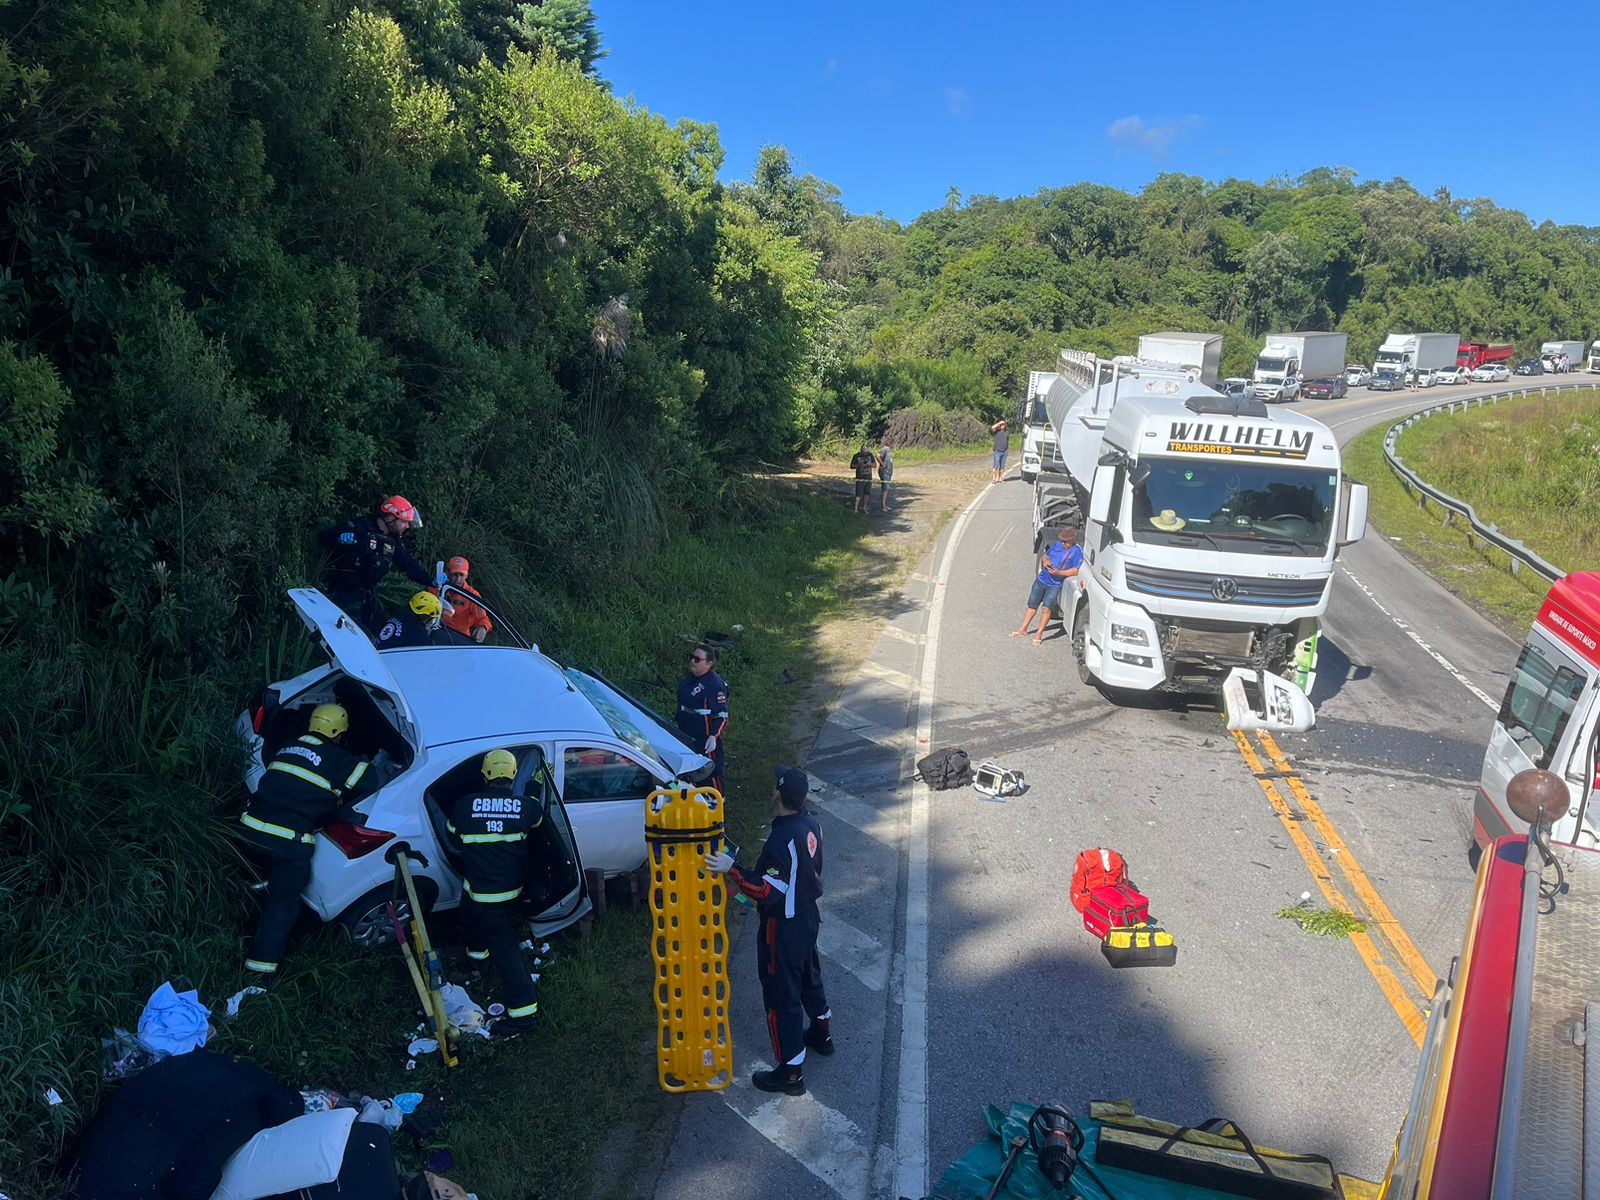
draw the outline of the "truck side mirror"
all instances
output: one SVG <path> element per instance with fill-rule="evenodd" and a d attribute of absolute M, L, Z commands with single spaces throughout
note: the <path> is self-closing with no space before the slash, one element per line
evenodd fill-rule
<path fill-rule="evenodd" d="M 1095 473 L 1094 484 L 1091 492 L 1089 518 L 1093 522 L 1103 524 L 1107 523 L 1110 517 L 1111 500 L 1113 489 L 1109 482 L 1113 469 L 1101 469 Z"/>
<path fill-rule="evenodd" d="M 1364 537 L 1367 527 L 1368 505 L 1368 490 L 1365 484 L 1353 483 L 1349 486 L 1344 523 L 1338 545 L 1348 545 L 1359 541 Z"/>

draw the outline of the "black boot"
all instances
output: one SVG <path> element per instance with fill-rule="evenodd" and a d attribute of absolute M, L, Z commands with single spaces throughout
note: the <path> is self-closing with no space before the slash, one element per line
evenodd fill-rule
<path fill-rule="evenodd" d="M 806 1095 L 806 1089 L 801 1064 L 786 1064 L 769 1071 L 757 1071 L 752 1074 L 752 1082 L 757 1089 L 772 1093 L 782 1093 L 793 1096 Z"/>
<path fill-rule="evenodd" d="M 803 1040 L 807 1048 L 826 1057 L 835 1053 L 835 1045 L 829 1028 L 830 1022 L 825 1019 L 812 1022 L 805 1032 Z"/>
<path fill-rule="evenodd" d="M 511 1038 L 535 1030 L 538 1026 L 538 1016 L 536 1013 L 518 1017 L 502 1017 L 490 1022 L 489 1029 L 491 1036 L 496 1039 Z"/>

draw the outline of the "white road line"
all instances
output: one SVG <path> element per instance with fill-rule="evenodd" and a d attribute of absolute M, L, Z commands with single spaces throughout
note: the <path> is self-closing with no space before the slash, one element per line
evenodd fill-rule
<path fill-rule="evenodd" d="M 1348 568 L 1341 565 L 1340 569 L 1359 589 L 1363 591 L 1372 603 L 1418 646 L 1457 680 L 1461 684 L 1493 711 L 1498 711 L 1499 703 L 1477 686 L 1444 656 L 1433 648 L 1402 619 L 1390 611 L 1377 597 L 1374 592 L 1358 579 Z"/>
<path fill-rule="evenodd" d="M 924 635 L 906 631 L 892 624 L 884 626 L 882 633 L 886 636 L 915 645 L 922 645 L 925 640 Z"/>
<path fill-rule="evenodd" d="M 994 555 L 1000 552 L 1016 525 L 1016 521 L 1013 520 L 1007 523 L 997 538 L 990 547 L 989 554 Z"/>
<path fill-rule="evenodd" d="M 896 1162 L 895 1196 L 923 1197 L 928 1191 L 928 1044 L 927 1021 L 929 872 L 928 831 L 929 789 L 925 783 L 913 781 L 905 810 L 908 836 L 906 913 L 903 958 L 904 968 L 895 1152 Z M 915 754 L 932 742 L 932 715 L 938 642 L 944 598 L 955 553 L 972 514 L 989 493 L 986 488 L 965 507 L 954 523 L 939 564 L 930 605 L 919 688 Z"/>
<path fill-rule="evenodd" d="M 899 749 L 904 741 L 904 731 L 891 729 L 844 708 L 835 708 L 825 723 L 851 735 L 891 749 Z"/>
<path fill-rule="evenodd" d="M 902 840 L 902 820 L 897 810 L 879 808 L 826 781 L 819 781 L 817 776 L 813 775 L 813 790 L 808 799 L 808 805 L 846 823 L 869 837 L 891 846 L 898 846 Z M 818 792 L 815 788 L 816 782 L 825 782 L 825 790 Z"/>
<path fill-rule="evenodd" d="M 865 1134 L 842 1114 L 820 1103 L 809 1093 L 801 1097 L 777 1096 L 768 1099 L 748 1083 L 749 1072 L 737 1073 L 733 1085 L 721 1093 L 725 1102 L 760 1134 L 796 1160 L 844 1200 L 859 1200 L 869 1195 L 871 1149 Z M 750 1064 L 753 1070 L 771 1069 L 764 1061 Z"/>
<path fill-rule="evenodd" d="M 913 681 L 910 676 L 903 672 L 876 662 L 870 658 L 861 663 L 858 669 L 858 674 L 871 676 L 891 683 L 909 692 Z"/>
<path fill-rule="evenodd" d="M 834 915 L 830 914 L 822 920 L 819 930 L 817 946 L 820 953 L 834 963 L 842 967 L 873 991 L 882 992 L 887 984 L 889 969 L 889 954 L 885 947 L 875 939 Z"/>

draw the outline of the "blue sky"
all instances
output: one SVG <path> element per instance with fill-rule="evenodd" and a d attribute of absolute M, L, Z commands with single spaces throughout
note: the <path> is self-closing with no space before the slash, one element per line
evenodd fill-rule
<path fill-rule="evenodd" d="M 1011 196 L 1087 180 L 1136 190 L 1161 171 L 1262 180 L 1323 165 L 1350 166 L 1363 178 L 1405 177 L 1425 193 L 1443 185 L 1457 198 L 1481 197 L 1562 224 L 1600 225 L 1600 72 L 1590 55 L 1581 7 L 1380 4 L 1300 5 L 1201 4 L 966 3 L 663 3 L 658 0 L 593 0 L 607 56 L 598 69 L 617 92 L 670 119 L 688 117 L 717 123 L 726 152 L 724 179 L 747 178 L 761 144 L 785 144 L 800 168 L 839 185 L 847 208 L 908 220 L 943 203 L 947 190 Z"/>

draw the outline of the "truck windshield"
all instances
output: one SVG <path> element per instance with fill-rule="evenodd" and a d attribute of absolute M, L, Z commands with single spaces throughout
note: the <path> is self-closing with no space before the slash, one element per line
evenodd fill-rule
<path fill-rule="evenodd" d="M 1288 360 L 1281 358 L 1272 358 L 1262 357 L 1257 360 L 1257 373 L 1280 375 L 1285 374 L 1288 366 Z"/>
<path fill-rule="evenodd" d="M 1040 398 L 1035 398 L 1029 407 L 1026 422 L 1029 427 L 1045 427 L 1048 423 L 1048 415 L 1044 400 Z"/>
<path fill-rule="evenodd" d="M 1153 457 L 1142 459 L 1134 470 L 1132 537 L 1137 542 L 1178 545 L 1191 543 L 1198 537 L 1235 552 L 1278 553 L 1323 554 L 1329 545 L 1337 506 L 1338 475 L 1335 471 L 1267 462 L 1247 464 L 1236 459 L 1213 462 L 1200 459 Z"/>
<path fill-rule="evenodd" d="M 1522 650 L 1499 712 L 1498 721 L 1540 769 L 1547 768 L 1585 685 L 1585 676 L 1560 663 L 1558 658 L 1533 641 L 1529 641 Z"/>
<path fill-rule="evenodd" d="M 1386 351 L 1379 351 L 1375 360 L 1381 364 L 1397 365 L 1404 361 L 1404 354 L 1400 352 Z"/>

